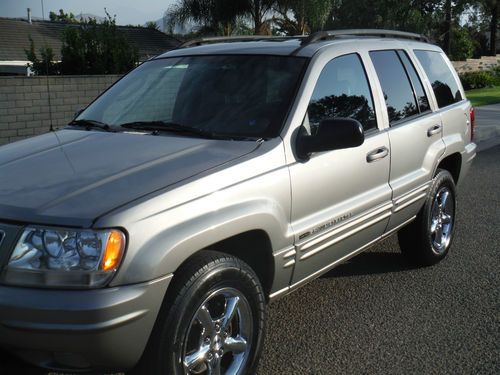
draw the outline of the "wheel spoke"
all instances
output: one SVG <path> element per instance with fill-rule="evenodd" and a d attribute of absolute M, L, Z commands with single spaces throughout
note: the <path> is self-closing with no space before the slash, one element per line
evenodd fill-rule
<path fill-rule="evenodd" d="M 442 217 L 441 217 L 443 225 L 444 224 L 450 224 L 451 222 L 451 216 L 447 214 L 443 213 Z"/>
<path fill-rule="evenodd" d="M 210 349 L 210 348 L 207 344 L 206 346 L 202 346 L 199 350 L 191 354 L 186 356 L 184 362 L 184 367 L 189 371 L 193 371 L 198 369 L 202 366 L 206 364 L 207 359 L 207 355 Z"/>
<path fill-rule="evenodd" d="M 208 375 L 221 375 L 221 358 L 215 358 L 210 364 L 208 368 Z"/>
<path fill-rule="evenodd" d="M 432 234 L 436 233 L 436 232 L 438 225 L 438 221 L 437 219 L 433 219 L 431 224 L 431 228 L 430 229 Z"/>
<path fill-rule="evenodd" d="M 239 301 L 239 297 L 235 296 L 236 297 L 228 298 L 226 301 L 226 306 L 224 315 L 222 319 L 222 328 L 223 330 L 227 330 L 229 326 L 235 315 Z"/>
<path fill-rule="evenodd" d="M 440 206 L 443 210 L 445 208 L 447 200 L 449 196 L 449 192 L 446 190 L 441 194 L 441 198 Z"/>
<path fill-rule="evenodd" d="M 438 246 L 441 246 L 443 241 L 443 229 L 442 225 L 439 225 L 437 228 L 436 232 L 435 241 Z"/>
<path fill-rule="evenodd" d="M 235 354 L 242 353 L 246 351 L 247 347 L 247 343 L 245 339 L 240 336 L 236 337 L 237 338 L 230 337 L 226 339 L 224 344 L 224 348 L 226 352 L 231 352 Z"/>
<path fill-rule="evenodd" d="M 204 304 L 199 310 L 197 315 L 196 318 L 200 323 L 202 326 L 204 330 L 203 335 L 207 335 L 210 336 L 214 333 L 215 329 L 214 326 L 214 322 L 208 309 Z"/>

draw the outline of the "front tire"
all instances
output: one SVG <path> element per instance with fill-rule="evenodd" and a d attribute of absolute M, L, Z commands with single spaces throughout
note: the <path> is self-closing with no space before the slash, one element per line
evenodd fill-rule
<path fill-rule="evenodd" d="M 254 373 L 262 347 L 265 326 L 266 304 L 263 289 L 254 271 L 245 263 L 236 257 L 212 251 L 202 251 L 177 271 L 171 289 L 162 309 L 146 351 L 135 373 L 175 375 L 241 375 Z"/>
<path fill-rule="evenodd" d="M 439 170 L 434 178 L 429 194 L 423 207 L 413 222 L 399 231 L 398 236 L 400 246 L 402 253 L 415 263 L 426 266 L 435 264 L 445 258 L 451 245 L 453 237 L 455 224 L 456 196 L 455 184 L 453 178 L 449 172 L 445 170 Z"/>

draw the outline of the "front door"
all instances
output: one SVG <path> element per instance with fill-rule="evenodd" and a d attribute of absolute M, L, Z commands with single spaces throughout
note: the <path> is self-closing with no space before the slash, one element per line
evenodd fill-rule
<path fill-rule="evenodd" d="M 315 87 L 303 124 L 304 130 L 314 135 L 321 120 L 339 117 L 348 117 L 357 119 L 363 126 L 365 133 L 365 143 L 359 147 L 313 154 L 309 160 L 290 165 L 292 192 L 292 226 L 296 234 L 296 245 L 297 251 L 293 283 L 306 280 L 330 268 L 335 264 L 381 236 L 387 226 L 391 212 L 391 190 L 388 183 L 390 163 L 390 146 L 387 132 L 378 129 L 372 94 L 360 55 L 353 53 L 334 58 L 325 65 Z"/>

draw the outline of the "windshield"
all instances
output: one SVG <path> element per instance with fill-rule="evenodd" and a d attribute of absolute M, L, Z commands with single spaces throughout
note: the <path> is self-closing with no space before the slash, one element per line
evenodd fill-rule
<path fill-rule="evenodd" d="M 78 116 L 76 120 L 90 120 L 113 126 L 128 124 L 149 122 L 171 124 L 193 128 L 216 134 L 269 138 L 278 136 L 284 121 L 306 62 L 305 58 L 277 56 L 217 55 L 215 56 L 194 56 L 159 59 L 146 62 L 126 76 L 107 91 Z"/>

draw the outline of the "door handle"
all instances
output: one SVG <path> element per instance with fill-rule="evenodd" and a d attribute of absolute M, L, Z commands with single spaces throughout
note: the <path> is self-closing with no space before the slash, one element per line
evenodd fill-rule
<path fill-rule="evenodd" d="M 366 157 L 367 162 L 370 163 L 379 160 L 388 156 L 389 152 L 388 148 L 384 146 L 376 149 L 368 153 Z"/>
<path fill-rule="evenodd" d="M 428 129 L 427 134 L 428 137 L 430 137 L 441 132 L 442 126 L 438 124 L 437 124 Z"/>

